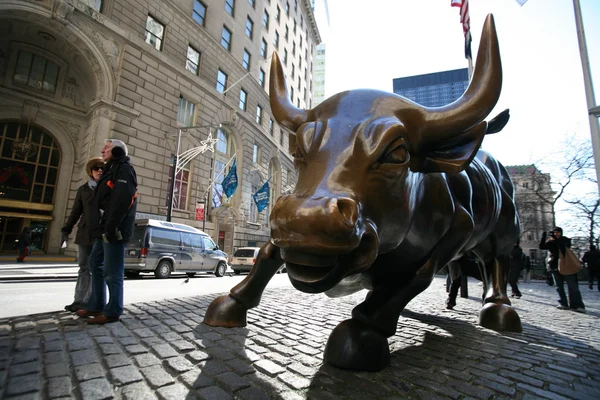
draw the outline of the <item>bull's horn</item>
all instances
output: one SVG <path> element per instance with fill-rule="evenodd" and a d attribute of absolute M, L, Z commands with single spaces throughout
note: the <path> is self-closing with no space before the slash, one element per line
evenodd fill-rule
<path fill-rule="evenodd" d="M 299 126 L 308 121 L 309 117 L 309 111 L 295 107 L 290 100 L 288 92 L 283 69 L 277 52 L 273 52 L 270 74 L 269 90 L 271 110 L 276 120 L 282 125 L 295 132 Z"/>
<path fill-rule="evenodd" d="M 423 138 L 427 141 L 435 141 L 464 132 L 484 120 L 493 109 L 500 96 L 502 83 L 502 68 L 498 40 L 493 17 L 490 13 L 486 19 L 483 29 L 473 77 L 465 93 L 456 101 L 446 106 L 437 108 L 426 108 L 424 117 L 426 121 L 424 125 Z"/>

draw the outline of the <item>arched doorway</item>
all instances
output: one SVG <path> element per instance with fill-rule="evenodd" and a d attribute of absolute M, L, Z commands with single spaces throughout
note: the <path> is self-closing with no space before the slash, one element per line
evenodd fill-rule
<path fill-rule="evenodd" d="M 45 251 L 47 240 L 47 228 L 49 223 L 53 218 L 55 192 L 61 160 L 61 152 L 58 144 L 50 133 L 36 125 L 27 122 L 5 120 L 0 123 L 0 252 L 12 251 L 15 240 L 23 227 L 29 227 L 31 231 L 32 250 Z"/>

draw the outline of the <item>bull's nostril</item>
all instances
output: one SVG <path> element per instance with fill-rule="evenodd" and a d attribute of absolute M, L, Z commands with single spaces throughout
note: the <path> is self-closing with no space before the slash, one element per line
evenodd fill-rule
<path fill-rule="evenodd" d="M 348 224 L 353 225 L 357 223 L 358 217 L 358 207 L 357 203 L 353 200 L 348 198 L 337 198 L 337 207 L 340 213 L 344 219 Z"/>

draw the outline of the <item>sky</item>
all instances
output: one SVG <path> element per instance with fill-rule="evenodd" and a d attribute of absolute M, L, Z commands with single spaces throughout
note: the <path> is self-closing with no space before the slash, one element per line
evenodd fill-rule
<path fill-rule="evenodd" d="M 506 108 L 511 110 L 511 120 L 501 133 L 486 137 L 483 146 L 505 165 L 529 164 L 559 150 L 565 136 L 575 136 L 580 140 L 590 139 L 590 133 L 581 62 L 574 17 L 573 0 L 529 0 L 522 6 L 515 0 L 470 0 L 470 9 L 473 57 L 475 61 L 485 16 L 490 13 L 494 15 L 500 46 L 504 78 L 501 96 L 490 118 Z M 392 80 L 396 78 L 467 67 L 467 61 L 464 57 L 464 41 L 458 7 L 450 7 L 451 0 L 328 0 L 330 19 L 329 30 L 316 15 L 322 38 L 327 47 L 326 72 L 326 97 L 345 90 L 368 87 L 392 92 Z M 596 98 L 600 95 L 600 24 L 593 23 L 600 20 L 600 0 L 580 0 Z"/>

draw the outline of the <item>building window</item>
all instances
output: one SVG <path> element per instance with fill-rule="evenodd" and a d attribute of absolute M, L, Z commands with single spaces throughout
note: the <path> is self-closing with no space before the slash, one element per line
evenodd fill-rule
<path fill-rule="evenodd" d="M 186 65 L 186 69 L 196 75 L 198 75 L 199 71 L 199 66 L 200 52 L 196 50 L 191 46 L 188 45 L 187 54 Z"/>
<path fill-rule="evenodd" d="M 146 32 L 145 41 L 161 52 L 165 26 L 151 16 L 149 14 L 147 18 L 146 28 Z"/>
<path fill-rule="evenodd" d="M 250 70 L 250 66 L 251 56 L 247 49 L 244 49 L 242 64 L 245 70 L 246 69 L 248 71 Z"/>
<path fill-rule="evenodd" d="M 284 49 L 284 52 L 283 63 L 286 67 L 287 66 L 288 54 L 288 53 L 287 49 Z"/>
<path fill-rule="evenodd" d="M 231 49 L 231 39 L 232 35 L 230 30 L 227 27 L 223 26 L 222 33 L 221 44 L 226 50 L 230 51 Z"/>
<path fill-rule="evenodd" d="M 217 133 L 217 137 L 218 141 L 216 145 L 216 151 L 214 154 L 214 164 L 212 176 L 213 180 L 212 188 L 211 203 L 212 208 L 216 208 L 222 206 L 224 193 L 221 183 L 226 175 L 229 171 L 224 167 L 231 158 L 235 152 L 235 144 L 233 140 L 229 140 L 230 136 L 226 131 L 219 129 Z M 228 168 L 231 169 L 231 163 Z"/>
<path fill-rule="evenodd" d="M 259 162 L 259 155 L 260 157 L 259 150 L 260 150 L 258 144 L 254 143 L 253 148 L 253 152 L 252 161 L 254 164 L 258 164 Z"/>
<path fill-rule="evenodd" d="M 273 136 L 274 136 L 274 123 L 273 119 L 270 118 L 269 120 L 269 124 L 268 126 L 270 135 Z"/>
<path fill-rule="evenodd" d="M 300 36 L 299 41 L 299 47 L 301 51 L 303 43 L 303 38 L 304 37 Z"/>
<path fill-rule="evenodd" d="M 217 79 L 216 88 L 220 93 L 224 93 L 225 90 L 227 85 L 227 79 L 228 77 L 226 73 L 224 73 L 220 68 L 218 71 Z"/>
<path fill-rule="evenodd" d="M 102 10 L 103 1 L 101 0 L 83 0 L 82 2 L 89 7 L 100 13 Z"/>
<path fill-rule="evenodd" d="M 263 37 L 261 44 L 261 56 L 264 58 L 266 58 L 267 54 L 267 43 L 265 39 Z"/>
<path fill-rule="evenodd" d="M 180 96 L 179 101 L 177 117 L 177 122 L 185 126 L 193 126 L 194 116 L 195 104 L 186 99 L 182 96 Z"/>
<path fill-rule="evenodd" d="M 294 35 L 296 34 L 297 30 L 297 24 L 295 20 L 293 22 L 293 31 Z"/>
<path fill-rule="evenodd" d="M 173 192 L 173 208 L 183 210 L 187 209 L 187 205 L 189 188 L 189 169 L 184 167 L 177 174 L 175 180 L 175 186 Z M 171 193 L 173 169 L 173 161 L 174 157 L 172 156 L 169 172 L 168 183 L 169 193 Z M 165 204 L 167 207 L 171 196 L 167 196 Z"/>
<path fill-rule="evenodd" d="M 278 4 L 276 8 L 276 13 L 275 17 L 277 22 L 279 23 L 280 21 L 281 10 Z"/>
<path fill-rule="evenodd" d="M 284 137 L 284 130 L 282 129 L 280 129 L 279 144 L 282 145 L 283 145 Z"/>
<path fill-rule="evenodd" d="M 261 123 L 262 125 L 263 110 L 261 106 L 259 105 L 257 105 L 256 114 L 256 123 L 260 125 Z"/>
<path fill-rule="evenodd" d="M 235 0 L 225 0 L 225 9 L 228 14 L 232 16 L 234 16 Z"/>
<path fill-rule="evenodd" d="M 253 33 L 253 22 L 250 17 L 247 17 L 245 33 L 248 38 L 252 39 Z"/>
<path fill-rule="evenodd" d="M 249 221 L 255 223 L 257 222 L 258 215 L 256 203 L 251 198 L 250 205 L 250 212 Z M 259 188 L 257 185 L 252 184 L 251 187 L 251 193 L 253 194 L 257 192 Z"/>
<path fill-rule="evenodd" d="M 293 41 L 292 50 L 292 55 L 295 56 L 296 54 L 296 45 L 295 41 Z"/>
<path fill-rule="evenodd" d="M 194 0 L 193 15 L 192 15 L 194 20 L 199 24 L 203 26 L 204 26 L 204 24 L 206 13 L 206 5 L 202 3 L 202 2 L 198 0 Z"/>
<path fill-rule="evenodd" d="M 299 57 L 299 70 L 303 69 L 302 68 L 302 57 Z"/>
<path fill-rule="evenodd" d="M 55 63 L 41 56 L 25 51 L 19 51 L 18 59 L 13 77 L 13 81 L 17 84 L 22 84 L 51 94 L 55 93 L 58 78 L 59 66 Z"/>
<path fill-rule="evenodd" d="M 298 2 L 299 1 L 295 0 L 294 9 L 296 12 L 298 7 Z"/>
<path fill-rule="evenodd" d="M 222 129 L 218 129 L 217 137 L 216 150 L 219 152 L 223 154 L 227 154 L 228 150 L 228 136 Z"/>
<path fill-rule="evenodd" d="M 265 10 L 263 14 L 263 25 L 266 30 L 270 29 L 269 28 L 269 21 L 270 17 L 267 11 Z"/>
<path fill-rule="evenodd" d="M 255 0 L 248 0 L 249 3 L 252 8 L 255 8 Z"/>
<path fill-rule="evenodd" d="M 287 41 L 289 38 L 289 28 L 286 24 L 285 27 L 285 32 L 284 37 Z"/>
<path fill-rule="evenodd" d="M 247 96 L 247 92 L 243 89 L 241 89 L 240 92 L 240 96 L 239 107 L 242 111 L 246 111 Z"/>
<path fill-rule="evenodd" d="M 278 50 L 279 40 L 279 34 L 276 30 L 275 34 L 274 43 L 275 50 Z"/>
<path fill-rule="evenodd" d="M 291 78 L 294 79 L 295 77 L 295 66 L 296 65 L 292 64 L 291 74 Z"/>
<path fill-rule="evenodd" d="M 304 23 L 303 14 L 302 16 L 301 14 L 300 19 L 300 25 L 302 29 L 304 25 Z"/>
<path fill-rule="evenodd" d="M 286 14 L 289 18 L 290 11 L 290 7 L 289 2 L 286 2 L 285 11 Z"/>
<path fill-rule="evenodd" d="M 292 102 L 293 104 L 294 96 L 294 88 L 292 87 L 290 87 L 290 99 Z"/>
<path fill-rule="evenodd" d="M 261 68 L 259 72 L 259 77 L 258 81 L 260 85 L 264 90 L 265 86 L 265 71 Z"/>

